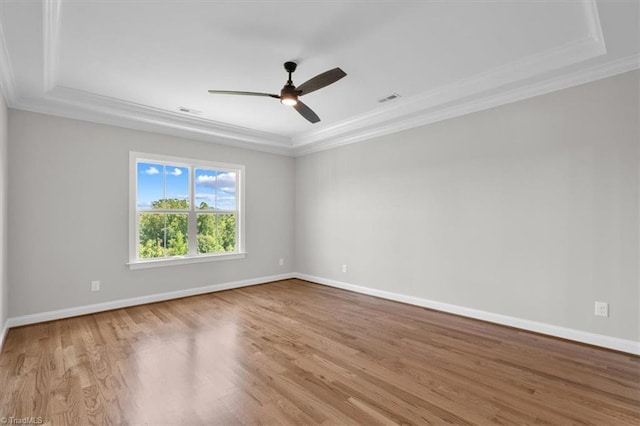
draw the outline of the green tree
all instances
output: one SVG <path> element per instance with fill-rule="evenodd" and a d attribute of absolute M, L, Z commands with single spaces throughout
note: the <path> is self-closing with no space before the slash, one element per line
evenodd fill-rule
<path fill-rule="evenodd" d="M 146 212 L 140 214 L 140 222 L 139 227 L 140 237 L 139 252 L 141 258 L 148 258 L 184 255 L 188 253 L 188 213 L 152 213 Z M 197 225 L 197 241 L 198 253 L 212 253 L 229 252 L 235 250 L 236 231 L 236 215 L 216 213 L 210 209 L 207 203 L 203 202 L 197 207 L 204 213 L 197 213 L 196 221 Z M 152 209 L 163 209 L 188 210 L 188 201 L 179 199 L 163 199 L 152 202 Z"/>
<path fill-rule="evenodd" d="M 236 229 L 236 218 L 235 214 L 223 214 L 218 216 L 217 225 L 217 230 L 219 238 L 220 243 L 224 250 L 223 251 L 235 251 Z"/>
<path fill-rule="evenodd" d="M 183 255 L 188 253 L 188 213 L 141 213 L 140 218 L 139 230 L 140 234 L 139 254 L 141 258 L 148 258 Z M 188 209 L 188 204 L 186 200 L 172 199 L 163 199 L 152 202 L 152 209 Z"/>
<path fill-rule="evenodd" d="M 235 228 L 236 219 L 234 214 L 200 213 L 197 218 L 198 238 L 198 253 L 205 253 L 228 252 L 235 250 Z"/>

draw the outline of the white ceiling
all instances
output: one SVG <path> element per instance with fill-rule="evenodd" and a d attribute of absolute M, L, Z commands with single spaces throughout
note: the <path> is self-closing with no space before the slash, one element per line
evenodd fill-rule
<path fill-rule="evenodd" d="M 297 155 L 409 128 L 620 73 L 640 67 L 639 1 L 295 1 L 60 1 L 0 1 L 0 68 L 2 89 L 11 107 L 166 133 L 282 153 Z M 303 99 L 323 120 L 312 125 L 291 109 L 270 98 L 240 97 L 207 94 L 208 89 L 278 92 L 287 79 L 282 64 L 289 59 L 299 63 L 293 79 L 298 85 L 321 72 L 339 66 L 349 75 L 338 82 Z M 402 97 L 383 104 L 377 100 L 395 92 Z M 200 114 L 187 114 L 177 111 L 180 106 L 198 110 Z"/>

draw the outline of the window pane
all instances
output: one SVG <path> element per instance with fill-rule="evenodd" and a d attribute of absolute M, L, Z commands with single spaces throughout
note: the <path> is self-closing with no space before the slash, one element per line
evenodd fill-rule
<path fill-rule="evenodd" d="M 156 163 L 140 162 L 137 166 L 137 208 L 170 209 L 188 209 L 189 195 L 189 175 L 187 167 L 181 167 Z"/>
<path fill-rule="evenodd" d="M 139 258 L 150 258 L 185 255 L 188 251 L 188 214 L 143 213 L 139 214 Z"/>
<path fill-rule="evenodd" d="M 236 173 L 232 172 L 218 171 L 210 169 L 195 169 L 195 191 L 196 207 L 201 210 L 236 210 Z"/>
<path fill-rule="evenodd" d="M 216 223 L 218 231 L 218 237 L 224 252 L 232 252 L 236 250 L 236 214 L 216 214 L 217 219 Z"/>
<path fill-rule="evenodd" d="M 187 167 L 181 167 L 170 165 L 165 165 L 164 171 L 165 175 L 165 208 L 174 209 L 189 209 L 189 171 Z"/>
<path fill-rule="evenodd" d="M 236 248 L 236 218 L 235 214 L 222 214 L 200 213 L 197 216 L 197 225 L 198 253 L 210 253 L 233 252 Z"/>
<path fill-rule="evenodd" d="M 236 211 L 236 172 L 220 172 L 217 177 L 215 186 L 216 204 L 216 210 L 227 210 Z"/>
<path fill-rule="evenodd" d="M 215 209 L 215 187 L 217 175 L 217 172 L 213 170 L 201 169 L 195 168 L 195 205 L 197 209 L 206 210 Z"/>
<path fill-rule="evenodd" d="M 164 197 L 164 175 L 163 177 L 164 165 L 158 164 L 141 162 L 137 164 L 137 208 L 158 208 L 159 204 Z"/>

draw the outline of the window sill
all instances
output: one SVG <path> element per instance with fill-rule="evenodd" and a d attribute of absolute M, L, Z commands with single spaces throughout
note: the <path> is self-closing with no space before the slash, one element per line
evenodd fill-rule
<path fill-rule="evenodd" d="M 233 253 L 203 255 L 188 257 L 185 256 L 181 257 L 176 257 L 157 259 L 143 260 L 133 261 L 126 264 L 131 270 L 138 269 L 143 269 L 161 267 L 179 265 L 217 261 L 238 259 L 245 258 L 246 252 L 235 252 Z"/>

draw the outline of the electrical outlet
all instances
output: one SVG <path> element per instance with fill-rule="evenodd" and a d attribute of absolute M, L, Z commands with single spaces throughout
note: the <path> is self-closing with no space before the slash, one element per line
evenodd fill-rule
<path fill-rule="evenodd" d="M 344 264 L 342 266 L 342 272 L 345 273 L 347 272 L 347 266 L 348 265 Z"/>
<path fill-rule="evenodd" d="M 284 260 L 285 259 L 281 258 L 279 260 L 279 265 L 282 266 L 284 265 Z"/>
<path fill-rule="evenodd" d="M 91 291 L 94 292 L 100 291 L 100 281 L 91 281 Z"/>
<path fill-rule="evenodd" d="M 598 316 L 605 317 L 609 317 L 609 304 L 605 302 L 595 302 L 595 315 Z"/>

